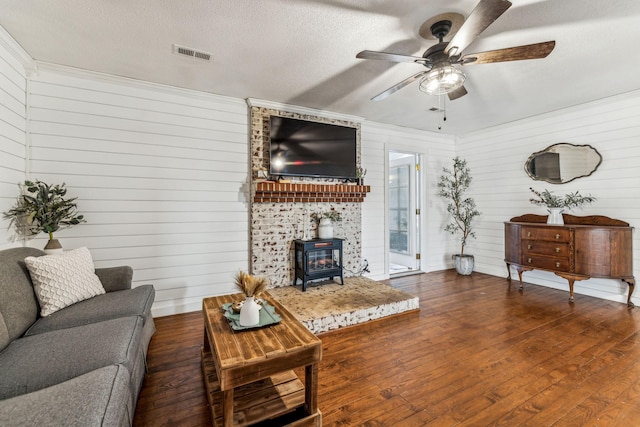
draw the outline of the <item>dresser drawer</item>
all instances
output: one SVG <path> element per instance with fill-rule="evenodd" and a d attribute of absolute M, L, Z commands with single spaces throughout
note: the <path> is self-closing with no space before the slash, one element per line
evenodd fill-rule
<path fill-rule="evenodd" d="M 568 243 L 560 242 L 555 242 L 540 240 L 523 240 L 522 252 L 525 256 L 532 255 L 545 255 L 555 257 L 570 257 L 570 251 Z"/>
<path fill-rule="evenodd" d="M 521 230 L 521 238 L 527 240 L 542 240 L 546 241 L 569 242 L 570 238 L 570 231 L 567 229 L 561 229 L 553 227 L 546 228 L 540 227 L 523 227 Z"/>
<path fill-rule="evenodd" d="M 570 265 L 569 258 L 559 257 L 549 257 L 533 255 L 524 255 L 523 253 L 522 265 L 534 268 L 547 269 L 545 270 L 568 272 L 570 271 Z"/>

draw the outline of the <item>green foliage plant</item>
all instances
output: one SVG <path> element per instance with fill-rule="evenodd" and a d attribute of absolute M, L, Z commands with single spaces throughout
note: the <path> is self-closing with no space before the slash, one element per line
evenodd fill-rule
<path fill-rule="evenodd" d="M 470 170 L 467 166 L 467 162 L 459 157 L 453 158 L 453 168 L 449 169 L 443 166 L 443 175 L 440 176 L 437 186 L 439 190 L 438 195 L 447 201 L 447 211 L 451 217 L 451 222 L 445 226 L 444 230 L 454 235 L 459 233 L 461 245 L 460 255 L 464 255 L 464 250 L 469 238 L 476 237 L 472 227 L 473 220 L 481 214 L 476 208 L 475 202 L 473 198 L 467 197 L 465 195 L 469 188 L 472 180 Z"/>
<path fill-rule="evenodd" d="M 320 220 L 323 219 L 327 218 L 331 220 L 333 222 L 338 222 L 342 220 L 341 215 L 340 213 L 332 208 L 331 210 L 324 212 L 315 212 L 311 214 L 311 218 L 317 223 L 319 224 Z"/>
<path fill-rule="evenodd" d="M 15 224 L 19 234 L 36 235 L 42 232 L 49 234 L 49 239 L 53 241 L 53 232 L 75 225 L 86 222 L 83 215 L 78 214 L 77 209 L 76 198 L 65 198 L 67 191 L 64 183 L 60 185 L 50 185 L 40 181 L 33 181 L 25 180 L 23 193 L 19 198 L 15 207 L 3 213 L 4 218 L 10 220 L 10 226 Z"/>
<path fill-rule="evenodd" d="M 584 205 L 594 202 L 597 198 L 590 195 L 586 196 L 582 196 L 578 191 L 561 196 L 556 195 L 545 189 L 544 191 L 540 192 L 530 187 L 530 191 L 537 197 L 533 198 L 530 198 L 530 202 L 536 205 L 540 205 L 552 208 L 564 208 L 569 209 L 576 208 L 580 208 Z"/>

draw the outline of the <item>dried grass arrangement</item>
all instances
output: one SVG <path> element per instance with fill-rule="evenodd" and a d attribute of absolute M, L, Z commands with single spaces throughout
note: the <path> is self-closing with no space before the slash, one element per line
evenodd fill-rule
<path fill-rule="evenodd" d="M 242 271 L 241 271 L 236 274 L 235 279 L 235 284 L 238 288 L 241 291 L 248 297 L 257 297 L 261 292 L 265 291 L 268 283 L 266 278 L 262 277 L 256 277 Z"/>

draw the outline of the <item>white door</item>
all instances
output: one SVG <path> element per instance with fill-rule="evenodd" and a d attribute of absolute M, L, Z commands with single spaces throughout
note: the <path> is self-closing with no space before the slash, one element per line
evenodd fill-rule
<path fill-rule="evenodd" d="M 420 261 L 419 250 L 420 246 L 419 231 L 419 213 L 417 209 L 419 205 L 419 189 L 417 188 L 419 169 L 416 165 L 418 156 L 414 153 L 405 153 L 394 151 L 389 151 L 388 202 L 389 234 L 389 271 L 391 275 L 411 273 L 420 271 Z"/>

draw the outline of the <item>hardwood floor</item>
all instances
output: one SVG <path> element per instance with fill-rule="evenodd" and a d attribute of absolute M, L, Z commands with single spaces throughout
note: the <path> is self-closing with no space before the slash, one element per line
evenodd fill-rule
<path fill-rule="evenodd" d="M 568 292 L 525 284 L 525 292 L 519 292 L 517 282 L 478 273 L 461 277 L 451 270 L 389 280 L 393 286 L 419 296 L 420 312 L 360 325 L 320 335 L 323 345 L 323 359 L 320 365 L 318 398 L 324 426 L 368 425 L 387 426 L 489 426 L 638 426 L 640 415 L 640 308 L 630 310 L 623 304 L 577 295 L 573 306 L 568 303 Z M 200 366 L 203 325 L 201 312 L 156 318 L 157 332 L 151 342 L 148 358 L 149 368 L 137 406 L 134 426 L 210 426 L 210 422 Z"/>

